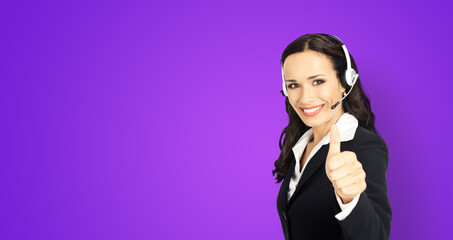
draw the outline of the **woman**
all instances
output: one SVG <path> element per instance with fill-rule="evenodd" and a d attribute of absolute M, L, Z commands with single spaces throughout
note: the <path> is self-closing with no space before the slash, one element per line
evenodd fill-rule
<path fill-rule="evenodd" d="M 340 39 L 329 34 L 307 34 L 298 38 L 287 46 L 282 55 L 283 94 L 287 97 L 285 102 L 289 120 L 288 126 L 284 129 L 279 142 L 281 153 L 275 164 L 274 174 L 278 183 L 283 180 L 277 199 L 277 208 L 281 222 L 285 239 L 355 239 L 359 240 L 389 239 L 392 214 L 388 198 L 386 179 L 386 174 L 388 163 L 388 149 L 386 143 L 378 134 L 374 125 L 374 115 L 371 110 L 369 99 L 363 91 L 355 62 Z M 280 143 L 284 134 L 283 145 Z"/>

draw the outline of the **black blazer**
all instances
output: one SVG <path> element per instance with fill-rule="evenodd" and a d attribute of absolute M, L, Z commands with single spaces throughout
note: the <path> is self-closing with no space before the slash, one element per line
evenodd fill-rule
<path fill-rule="evenodd" d="M 288 203 L 287 196 L 290 179 L 293 174 L 295 166 L 295 157 L 291 150 L 291 164 L 282 183 L 277 198 L 277 208 L 286 240 L 335 239 L 368 240 L 389 239 L 392 215 L 387 193 L 386 176 L 388 164 L 388 149 L 384 140 L 378 135 L 358 125 L 353 140 L 341 142 L 341 151 L 354 151 L 366 174 L 366 190 L 362 192 L 356 206 L 344 220 L 340 221 L 334 216 L 342 211 L 336 199 L 333 186 L 325 173 L 325 162 L 330 144 L 323 145 L 309 161 L 296 188 Z"/>

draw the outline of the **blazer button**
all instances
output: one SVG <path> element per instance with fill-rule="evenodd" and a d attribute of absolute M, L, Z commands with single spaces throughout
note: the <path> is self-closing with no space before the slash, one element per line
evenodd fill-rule
<path fill-rule="evenodd" d="M 283 213 L 284 219 L 287 220 L 287 218 L 284 211 Z"/>

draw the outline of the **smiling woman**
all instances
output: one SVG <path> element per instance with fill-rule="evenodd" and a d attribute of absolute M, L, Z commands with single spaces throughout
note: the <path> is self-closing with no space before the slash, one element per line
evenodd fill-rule
<path fill-rule="evenodd" d="M 308 49 L 302 52 L 293 53 L 286 58 L 282 69 L 284 77 L 288 79 L 286 84 L 289 103 L 305 124 L 314 128 L 315 144 L 321 140 L 329 130 L 330 127 L 344 112 L 342 108 L 338 108 L 333 111 L 329 111 L 330 107 L 334 105 L 341 97 L 341 93 L 345 93 L 346 88 L 342 86 L 335 70 L 332 65 L 331 61 L 327 55 Z M 316 106 L 323 106 L 328 103 L 327 111 L 323 111 L 316 109 Z M 312 113 L 306 114 L 306 110 Z M 322 84 L 318 83 L 323 80 Z"/>
<path fill-rule="evenodd" d="M 388 239 L 390 234 L 390 225 L 392 214 L 387 193 L 386 174 L 388 163 L 388 151 L 386 143 L 378 134 L 374 124 L 374 115 L 371 110 L 369 98 L 363 91 L 356 64 L 343 43 L 339 38 L 328 34 L 307 34 L 298 38 L 287 46 L 282 55 L 281 61 L 283 84 L 282 94 L 286 96 L 285 103 L 290 122 L 284 129 L 279 139 L 280 155 L 274 164 L 275 168 L 272 172 L 276 177 L 277 183 L 283 181 L 277 199 L 277 208 L 281 222 L 285 239 Z"/>

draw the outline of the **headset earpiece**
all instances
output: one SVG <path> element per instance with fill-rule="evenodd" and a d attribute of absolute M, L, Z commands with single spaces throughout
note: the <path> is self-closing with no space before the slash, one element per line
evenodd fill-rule
<path fill-rule="evenodd" d="M 283 67 L 283 65 L 281 69 L 282 73 L 282 77 L 283 83 L 282 87 L 284 95 L 287 96 L 288 96 L 287 88 L 284 75 Z"/>
<path fill-rule="evenodd" d="M 355 82 L 356 75 L 358 75 L 353 68 L 348 68 L 347 70 L 346 68 L 345 75 L 345 79 L 348 86 L 351 87 Z"/>

